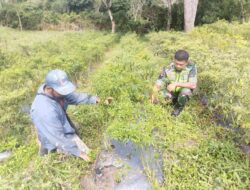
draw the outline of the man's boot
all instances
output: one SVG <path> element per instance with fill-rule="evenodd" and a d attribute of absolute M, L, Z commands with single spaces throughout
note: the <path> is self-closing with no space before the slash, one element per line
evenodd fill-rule
<path fill-rule="evenodd" d="M 177 101 L 177 103 L 175 104 L 173 112 L 170 114 L 175 117 L 176 117 L 180 114 L 183 109 L 185 105 L 188 101 L 189 100 L 189 96 L 185 95 L 179 95 Z"/>
<path fill-rule="evenodd" d="M 172 116 L 176 117 L 180 114 L 184 107 L 178 106 L 180 105 L 176 105 L 175 104 L 174 109 L 171 114 Z"/>

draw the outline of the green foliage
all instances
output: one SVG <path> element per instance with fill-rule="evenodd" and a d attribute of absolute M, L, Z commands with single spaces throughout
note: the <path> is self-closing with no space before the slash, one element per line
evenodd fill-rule
<path fill-rule="evenodd" d="M 100 33 L 90 33 L 72 35 L 69 33 L 64 35 L 63 40 L 51 41 L 38 45 L 34 46 L 32 52 L 30 49 L 29 55 L 22 54 L 19 56 L 10 56 L 3 59 L 6 63 L 13 64 L 1 72 L 0 79 L 2 87 L 0 95 L 1 99 L 0 107 L 2 107 L 1 111 L 2 115 L 0 125 L 4 126 L 8 123 L 9 128 L 15 127 L 16 123 L 10 124 L 16 120 L 9 121 L 9 116 L 6 111 L 9 105 L 13 105 L 17 108 L 13 112 L 17 111 L 24 102 L 22 102 L 36 92 L 37 85 L 43 81 L 42 77 L 49 70 L 55 68 L 60 68 L 66 70 L 74 81 L 77 83 L 79 79 L 84 79 L 84 75 L 88 75 L 92 66 L 103 58 L 104 51 L 113 42 L 113 37 L 109 36 L 104 36 Z M 14 117 L 17 114 L 13 114 Z"/>
<path fill-rule="evenodd" d="M 79 189 L 79 177 L 82 173 L 81 169 L 74 170 L 80 167 L 83 169 L 87 166 L 82 160 L 75 158 L 69 158 L 66 164 L 58 164 L 63 161 L 54 161 L 55 156 L 49 156 L 43 160 L 36 156 L 38 150 L 37 144 L 34 140 L 36 137 L 34 128 L 31 124 L 29 116 L 22 112 L 23 107 L 30 105 L 38 87 L 43 81 L 46 73 L 53 68 L 60 68 L 69 73 L 71 79 L 80 87 L 85 87 L 85 81 L 94 66 L 103 59 L 105 50 L 109 48 L 115 39 L 115 36 L 107 35 L 103 33 L 94 32 L 74 33 L 56 33 L 56 38 L 53 32 L 49 35 L 42 32 L 30 35 L 30 32 L 18 32 L 0 28 L 3 34 L 6 38 L 6 43 L 12 43 L 12 38 L 15 37 L 15 46 L 10 47 L 13 49 L 6 48 L 2 48 L 1 55 L 1 60 L 0 81 L 1 85 L 0 100 L 0 108 L 1 120 L 0 118 L 1 143 L 0 150 L 11 150 L 13 154 L 5 163 L 1 164 L 0 173 L 1 188 L 5 189 L 19 187 L 25 189 L 29 188 L 36 189 L 57 189 L 63 187 Z M 96 132 L 92 139 L 88 136 L 90 147 L 96 148 L 98 143 L 95 139 L 97 134 L 101 134 L 99 130 L 102 126 L 96 125 Z M 61 176 L 55 179 L 48 183 L 47 182 L 54 175 Z M 89 134 L 85 132 L 90 130 L 85 129 L 84 134 Z M 43 34 L 43 39 L 40 38 Z M 24 49 L 19 47 L 26 47 Z"/>
<path fill-rule="evenodd" d="M 7 60 L 9 60 L 8 55 L 7 56 L 4 52 L 0 51 L 0 71 L 1 71 L 7 68 L 12 64 L 14 64 L 9 61 Z"/>
<path fill-rule="evenodd" d="M 166 186 L 171 189 L 237 189 L 241 188 L 242 189 L 247 189 L 249 184 L 249 179 L 248 177 L 249 173 L 247 168 L 248 168 L 249 161 L 243 162 L 238 162 L 239 159 L 243 159 L 240 155 L 239 150 L 232 146 L 231 142 L 226 142 L 222 143 L 217 141 L 208 141 L 201 144 L 198 149 L 184 153 L 184 152 L 180 150 L 176 150 L 174 155 L 170 153 L 167 158 L 168 160 L 165 171 L 167 176 L 166 182 Z"/>
<path fill-rule="evenodd" d="M 67 0 L 56 0 L 50 1 L 52 0 L 48 0 L 45 2 L 44 9 L 47 10 L 48 10 L 54 13 L 64 13 L 69 11 L 68 2 Z"/>
<path fill-rule="evenodd" d="M 29 3 L 25 3 L 20 6 L 20 17 L 22 24 L 22 25 L 24 29 L 33 30 L 40 29 L 40 25 L 43 17 L 43 13 L 41 9 L 37 6 Z"/>
<path fill-rule="evenodd" d="M 80 189 L 79 176 L 83 175 L 85 170 L 87 169 L 87 164 L 78 158 L 65 156 L 58 154 L 51 154 L 44 157 L 40 157 L 36 155 L 37 148 L 34 144 L 30 144 L 30 147 L 25 147 L 19 148 L 15 155 L 10 158 L 7 164 L 1 166 L 1 175 L 0 179 L 1 183 L 1 189 L 60 189 Z M 20 167 L 22 168 L 20 171 Z M 81 170 L 78 169 L 81 168 Z"/>
<path fill-rule="evenodd" d="M 184 28 L 184 7 L 183 3 L 177 3 L 179 4 L 174 4 L 172 8 L 172 22 L 171 27 L 176 30 L 183 30 Z"/>
<path fill-rule="evenodd" d="M 218 21 L 223 19 L 229 21 L 229 22 L 236 21 L 242 21 L 242 19 L 248 20 L 250 7 L 249 0 L 220 0 L 222 1 L 212 0 L 208 1 L 204 0 L 199 0 L 196 17 L 195 24 L 195 25 L 210 24 Z M 184 10 L 183 1 L 179 1 L 179 3 L 174 4 L 172 8 L 172 23 L 171 28 L 175 29 L 176 30 L 183 30 L 184 24 Z M 241 10 L 241 6 L 240 2 L 242 2 L 243 6 L 243 10 Z"/>
<path fill-rule="evenodd" d="M 58 13 L 49 11 L 45 11 L 44 14 L 43 22 L 50 24 L 54 24 L 55 25 L 59 24 L 60 20 L 60 15 Z"/>
<path fill-rule="evenodd" d="M 232 122 L 235 127 L 240 126 L 245 128 L 244 142 L 248 138 L 249 122 L 248 103 L 250 98 L 246 95 L 249 89 L 246 76 L 249 64 L 248 56 L 249 36 L 245 33 L 249 28 L 249 24 L 242 25 L 220 22 L 199 28 L 189 34 L 170 32 L 151 33 L 142 40 L 132 34 L 127 35 L 122 38 L 115 54 L 112 58 L 106 61 L 106 65 L 94 75 L 92 85 L 98 95 L 104 98 L 110 95 L 114 97 L 114 101 L 107 110 L 108 116 L 106 135 L 125 141 L 131 140 L 139 144 L 149 144 L 162 148 L 164 156 L 165 183 L 162 189 L 246 189 L 249 185 L 249 158 L 235 145 L 234 140 L 239 138 L 238 134 L 211 124 L 213 120 L 213 111 L 218 108 L 226 118 L 233 118 Z M 171 106 L 150 105 L 149 100 L 149 94 L 161 66 L 171 61 L 175 51 L 182 48 L 186 49 L 190 52 L 191 58 L 198 65 L 199 81 L 199 88 L 190 104 L 178 118 L 174 119 L 170 117 Z M 206 110 L 199 107 L 198 96 L 206 95 L 210 101 Z"/>
<path fill-rule="evenodd" d="M 176 33 L 168 34 L 164 33 L 152 34 L 148 36 L 153 42 L 153 51 L 164 56 L 168 55 L 168 59 L 176 50 L 182 48 L 187 49 L 190 53 L 192 61 L 193 59 L 197 63 L 199 70 L 199 85 L 200 93 L 204 94 L 210 99 L 210 108 L 218 108 L 224 113 L 227 118 L 233 119 L 234 125 L 237 126 L 245 126 L 250 122 L 249 117 L 249 99 L 247 95 L 249 92 L 249 84 L 246 82 L 249 70 L 249 54 L 247 48 L 249 45 L 249 36 L 244 32 L 249 29 L 249 24 L 243 25 L 241 27 L 237 24 L 228 24 L 224 22 L 217 22 L 219 23 L 198 28 L 188 35 L 180 33 L 176 35 Z"/>
<path fill-rule="evenodd" d="M 102 1 L 98 0 L 48 0 L 44 1 L 40 0 L 32 1 L 1 2 L 0 11 L 0 21 L 1 25 L 17 28 L 20 27 L 18 15 L 23 23 L 23 28 L 30 30 L 48 29 L 59 30 L 81 30 L 87 28 L 93 28 L 93 26 L 99 29 L 106 30 L 110 30 L 111 25 L 109 16 L 107 12 L 107 8 Z M 141 8 L 139 7 L 133 9 L 138 9 L 133 11 L 132 11 L 133 7 L 132 2 L 128 0 L 112 0 L 112 4 L 110 8 L 112 12 L 113 18 L 116 24 L 116 31 L 123 32 L 133 31 L 139 34 L 143 34 L 153 31 L 167 30 L 168 14 L 169 9 L 164 5 L 163 1 L 155 0 L 146 0 Z M 223 0 L 219 1 L 213 0 L 210 1 L 200 0 L 197 11 L 196 21 L 196 25 L 206 24 L 215 22 L 219 20 L 224 19 L 230 22 L 235 21 L 243 22 L 249 20 L 250 5 L 249 0 Z M 183 1 L 177 0 L 172 6 L 171 19 L 172 21 L 171 28 L 177 30 L 183 30 L 184 22 L 184 8 Z M 138 14 L 136 18 L 130 13 L 135 11 Z"/>
<path fill-rule="evenodd" d="M 27 32 L 17 33 L 11 30 L 0 30 L 11 45 L 13 36 L 17 39 L 11 49 L 3 47 L 0 54 L 2 63 L 0 71 L 1 90 L 0 95 L 0 125 L 1 141 L 0 150 L 12 150 L 13 155 L 0 165 L 0 181 L 2 189 L 18 188 L 23 189 L 80 189 L 79 179 L 89 169 L 88 165 L 78 158 L 70 157 L 65 157 L 59 154 L 49 155 L 42 158 L 37 156 L 37 145 L 35 141 L 35 132 L 28 117 L 20 111 L 23 104 L 30 103 L 48 70 L 55 68 L 60 68 L 65 70 L 80 89 L 95 93 L 103 100 L 109 96 L 115 98 L 110 105 L 85 106 L 71 107 L 69 113 L 79 127 L 80 135 L 88 145 L 92 148 L 94 157 L 99 148 L 104 135 L 125 141 L 130 140 L 140 145 L 152 145 L 162 150 L 164 163 L 164 183 L 161 188 L 157 184 L 154 189 L 247 189 L 250 183 L 249 158 L 237 145 L 242 143 L 249 144 L 249 85 L 248 81 L 249 65 L 249 24 L 231 24 L 221 21 L 214 24 L 201 27 L 188 34 L 179 32 L 162 32 L 152 33 L 142 38 L 134 34 L 126 34 L 118 40 L 117 36 L 110 35 L 93 31 L 53 33 L 47 34 L 40 32 L 35 34 Z M 187 49 L 190 53 L 192 60 L 196 62 L 198 69 L 199 88 L 187 106 L 178 118 L 171 118 L 172 107 L 168 105 L 152 105 L 149 101 L 150 94 L 161 67 L 168 64 L 172 59 L 174 52 L 182 48 Z M 230 129 L 217 126 L 214 121 L 213 114 L 215 110 L 233 121 L 234 128 L 240 126 L 242 135 Z M 199 102 L 199 97 L 205 94 L 209 101 L 207 107 L 202 107 Z M 101 66 L 96 66 L 106 58 Z M 44 39 L 38 39 L 43 34 Z M 110 48 L 116 41 L 116 45 Z"/>
<path fill-rule="evenodd" d="M 234 20 L 240 20 L 241 16 L 242 16 L 240 2 L 239 4 L 239 0 L 226 0 L 218 1 L 214 0 L 210 1 L 200 0 L 199 2 L 197 14 L 197 18 L 196 22 L 197 24 L 212 23 L 217 21 L 223 19 L 230 21 L 230 22 Z M 242 4 L 245 5 L 247 2 L 247 0 L 242 0 Z"/>
<path fill-rule="evenodd" d="M 18 18 L 16 12 L 15 7 L 11 5 L 6 5 L 0 9 L 0 16 L 1 20 L 0 21 L 1 25 L 7 26 L 15 28 L 19 27 L 18 26 Z"/>
<path fill-rule="evenodd" d="M 150 26 L 150 30 L 149 28 L 148 31 L 152 30 L 156 31 L 163 30 L 166 28 L 167 24 L 168 14 L 168 10 L 167 8 L 155 5 L 147 5 L 149 6 L 145 6 L 145 7 L 142 14 L 142 18 L 147 21 L 148 21 L 148 25 Z"/>
<path fill-rule="evenodd" d="M 92 150 L 98 149 L 101 147 L 99 147 L 103 140 L 103 133 L 105 132 L 109 118 L 109 114 L 106 111 L 106 107 L 101 105 L 95 106 L 91 105 L 87 105 L 85 106 L 79 106 L 75 108 L 74 107 L 70 108 L 69 113 L 72 117 L 74 121 L 79 127 L 79 132 L 84 141 Z"/>
<path fill-rule="evenodd" d="M 37 5 L 30 3 L 24 3 L 20 4 L 8 4 L 4 6 L 0 10 L 0 21 L 2 25 L 9 26 L 15 28 L 21 27 L 20 26 L 19 20 L 18 16 L 20 16 L 21 24 L 23 28 L 23 29 L 27 29 L 31 30 L 40 29 L 40 26 L 43 16 L 42 10 Z"/>
<path fill-rule="evenodd" d="M 70 11 L 81 12 L 79 11 L 89 10 L 93 8 L 93 6 L 94 2 L 91 0 L 67 0 L 67 4 L 69 8 Z"/>

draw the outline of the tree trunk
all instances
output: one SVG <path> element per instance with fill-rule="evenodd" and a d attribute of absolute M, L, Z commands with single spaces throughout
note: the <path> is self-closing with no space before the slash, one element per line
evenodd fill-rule
<path fill-rule="evenodd" d="M 171 30 L 170 29 L 172 22 L 172 0 L 167 0 L 168 12 L 167 26 L 167 30 Z"/>
<path fill-rule="evenodd" d="M 188 32 L 192 30 L 194 26 L 195 20 L 197 9 L 198 4 L 198 0 L 184 0 L 184 28 L 185 32 Z"/>
<path fill-rule="evenodd" d="M 115 25 L 116 27 L 115 22 L 113 18 L 112 13 L 110 9 L 108 9 L 108 13 L 111 21 L 112 31 L 112 33 L 115 33 Z"/>
<path fill-rule="evenodd" d="M 241 23 L 244 23 L 245 21 L 245 15 L 244 8 L 242 0 L 239 0 L 241 12 Z"/>
<path fill-rule="evenodd" d="M 112 4 L 112 0 L 102 0 L 103 3 L 107 9 L 110 19 L 111 23 L 112 31 L 112 33 L 115 33 L 115 29 L 116 25 L 112 14 L 111 8 Z"/>
<path fill-rule="evenodd" d="M 18 17 L 20 30 L 22 31 L 23 30 L 22 25 L 22 24 L 21 20 L 20 15 L 17 9 L 16 8 L 16 12 Z"/>

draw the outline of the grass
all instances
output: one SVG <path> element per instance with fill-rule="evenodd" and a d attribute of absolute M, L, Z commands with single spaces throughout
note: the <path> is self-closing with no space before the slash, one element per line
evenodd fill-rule
<path fill-rule="evenodd" d="M 22 31 L 22 32 L 17 30 L 5 27 L 0 27 L 0 34 L 1 32 L 0 39 L 0 47 L 2 50 L 13 51 L 13 52 L 20 51 L 25 51 L 25 48 L 33 47 L 31 46 L 38 43 L 43 43 L 47 41 L 54 40 L 55 40 L 70 32 L 63 32 L 49 31 L 51 32 L 43 31 Z"/>
<path fill-rule="evenodd" d="M 229 24 L 224 22 L 219 22 L 214 24 L 197 28 L 192 32 L 188 34 L 177 32 L 167 32 L 151 33 L 142 38 L 134 34 L 127 34 L 120 37 L 118 42 L 118 36 L 97 32 L 58 33 L 56 38 L 49 31 L 44 38 L 39 35 L 47 32 L 19 32 L 4 28 L 0 29 L 9 41 L 15 34 L 17 39 L 13 49 L 2 49 L 0 53 L 2 63 L 0 81 L 3 87 L 0 93 L 1 118 L 0 120 L 1 140 L 0 150 L 11 149 L 13 153 L 12 157 L 0 165 L 0 182 L 3 189 L 81 189 L 79 179 L 90 169 L 90 165 L 77 158 L 55 154 L 41 158 L 37 156 L 37 144 L 35 140 L 35 132 L 28 116 L 19 111 L 24 102 L 30 104 L 38 86 L 42 81 L 46 72 L 51 69 L 58 67 L 66 70 L 81 90 L 88 89 L 89 92 L 95 93 L 103 99 L 109 96 L 113 96 L 114 100 L 111 105 L 85 106 L 71 107 L 68 112 L 80 126 L 80 133 L 85 142 L 94 150 L 92 157 L 99 151 L 101 142 L 104 134 L 122 140 L 131 140 L 139 144 L 152 144 L 163 151 L 164 163 L 164 183 L 161 187 L 150 177 L 156 189 L 250 189 L 250 159 L 237 145 L 242 143 L 249 144 L 249 95 L 248 70 L 250 66 L 249 48 L 250 40 L 249 32 L 250 25 Z M 174 52 L 181 48 L 187 49 L 198 67 L 199 77 L 199 89 L 182 113 L 178 118 L 172 118 L 170 115 L 172 107 L 168 105 L 153 105 L 148 102 L 152 87 L 161 67 L 171 61 Z M 218 126 L 213 118 L 214 110 L 218 111 L 227 119 L 233 118 L 233 127 L 241 127 L 243 131 L 243 136 L 231 129 Z M 207 106 L 202 106 L 199 99 L 203 96 L 207 97 L 209 102 Z M 38 35 L 36 40 L 25 43 L 30 35 Z M 29 47 L 26 52 L 18 48 L 20 43 Z M 147 176 L 153 175 L 148 171 Z"/>

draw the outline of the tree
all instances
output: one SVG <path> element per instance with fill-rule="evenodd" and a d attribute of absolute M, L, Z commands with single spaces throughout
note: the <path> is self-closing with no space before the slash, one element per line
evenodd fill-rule
<path fill-rule="evenodd" d="M 198 3 L 198 0 L 184 0 L 184 28 L 185 32 L 188 32 L 192 30 L 194 26 L 196 15 Z"/>
<path fill-rule="evenodd" d="M 248 3 L 247 3 L 248 1 L 250 6 L 250 0 L 219 0 L 221 1 L 215 0 L 208 0 L 210 1 L 204 0 L 199 0 L 199 4 L 198 5 L 196 19 L 195 24 L 199 25 L 207 23 L 212 23 L 217 21 L 218 20 L 224 19 L 230 22 L 237 20 L 241 21 L 242 23 L 246 18 L 247 20 L 247 14 L 249 14 L 250 13 Z"/>
<path fill-rule="evenodd" d="M 102 5 L 102 0 L 95 0 L 93 6 L 95 12 L 98 13 L 99 13 Z"/>
<path fill-rule="evenodd" d="M 73 12 L 71 11 L 75 12 L 79 13 L 79 12 L 88 10 L 92 10 L 94 5 L 93 6 L 94 2 L 93 0 L 67 0 L 67 5 L 69 9 L 70 12 Z M 60 0 L 59 0 L 59 2 L 64 2 Z"/>
<path fill-rule="evenodd" d="M 115 28 L 116 26 L 115 21 L 113 17 L 112 11 L 111 10 L 112 4 L 112 0 L 102 0 L 102 1 L 106 8 L 108 12 L 110 18 L 112 30 L 112 33 L 115 33 Z"/>
<path fill-rule="evenodd" d="M 19 23 L 19 27 L 21 31 L 23 30 L 21 18 L 19 12 L 19 6 L 17 5 L 15 10 L 18 18 Z"/>
<path fill-rule="evenodd" d="M 239 19 L 241 23 L 243 23 L 247 20 L 249 20 L 250 14 L 250 0 L 237 0 L 238 3 L 235 4 L 238 4 L 239 8 Z"/>
<path fill-rule="evenodd" d="M 167 8 L 167 25 L 166 29 L 169 30 L 170 30 L 172 22 L 172 8 L 173 4 L 178 3 L 178 1 L 176 0 L 157 0 L 156 2 L 158 1 L 159 6 L 164 6 L 162 7 Z"/>
<path fill-rule="evenodd" d="M 160 0 L 163 2 L 164 6 L 168 8 L 167 23 L 167 30 L 169 30 L 171 26 L 172 22 L 172 6 L 174 2 L 175 4 L 175 0 Z"/>
<path fill-rule="evenodd" d="M 165 0 L 167 1 L 168 9 L 168 17 L 167 26 L 167 30 L 169 30 L 171 26 L 172 22 L 172 2 L 173 4 L 172 0 Z"/>
<path fill-rule="evenodd" d="M 132 16 L 135 22 L 136 21 L 137 21 L 138 18 L 141 18 L 142 10 L 143 12 L 143 7 L 147 2 L 147 0 L 131 0 L 130 3 L 130 13 Z"/>

